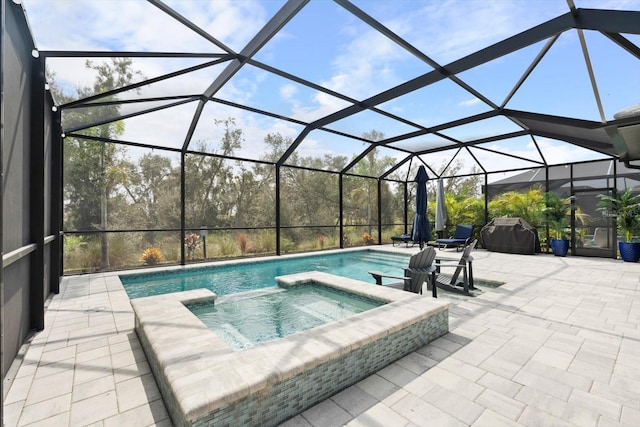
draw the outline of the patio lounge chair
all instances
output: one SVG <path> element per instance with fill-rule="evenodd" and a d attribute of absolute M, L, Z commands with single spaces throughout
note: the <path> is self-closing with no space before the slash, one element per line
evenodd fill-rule
<path fill-rule="evenodd" d="M 433 276 L 431 280 L 435 280 L 436 269 L 433 265 L 436 253 L 434 247 L 427 247 L 411 257 L 409 262 L 409 266 L 404 269 L 404 276 L 397 276 L 378 271 L 369 271 L 378 285 L 382 285 L 382 277 L 404 280 L 403 290 L 416 293 L 420 293 L 422 289 L 422 284 L 428 279 L 429 275 Z"/>
<path fill-rule="evenodd" d="M 602 248 L 611 248 L 614 242 L 612 230 L 609 231 L 607 228 L 602 227 L 598 227 L 594 229 L 594 234 L 592 240 L 588 244 L 593 247 Z"/>
<path fill-rule="evenodd" d="M 450 238 L 436 239 L 436 243 L 440 249 L 444 249 L 445 247 L 454 246 L 456 247 L 456 251 L 468 244 L 471 240 L 474 228 L 473 224 L 464 224 L 460 225 L 457 225 L 454 235 Z"/>
<path fill-rule="evenodd" d="M 472 261 L 471 251 L 476 247 L 477 239 L 465 246 L 460 259 L 457 263 L 447 263 L 439 259 L 435 259 L 435 267 L 436 271 L 435 278 L 435 283 L 437 287 L 446 290 L 462 293 L 469 295 L 469 290 L 475 289 L 473 282 Z M 455 268 L 453 274 L 446 274 L 441 271 L 445 268 Z M 462 272 L 462 280 L 459 279 Z M 430 286 L 432 282 L 427 286 Z"/>
<path fill-rule="evenodd" d="M 403 235 L 393 236 L 391 238 L 393 247 L 394 246 L 402 244 L 400 243 L 405 243 L 406 247 L 409 247 L 409 244 L 414 245 L 414 243 L 412 240 L 412 235 L 410 234 L 401 234 Z"/>

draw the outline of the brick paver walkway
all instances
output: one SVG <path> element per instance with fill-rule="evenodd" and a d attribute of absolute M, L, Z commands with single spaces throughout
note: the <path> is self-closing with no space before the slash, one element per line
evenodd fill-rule
<path fill-rule="evenodd" d="M 474 276 L 507 284 L 472 299 L 457 299 L 450 312 L 450 333 L 285 423 L 286 427 L 299 426 L 564 426 L 640 426 L 640 265 L 609 259 L 499 254 L 478 250 L 474 252 Z M 172 426 L 134 330 L 133 313 L 127 297 L 114 274 L 97 274 L 64 278 L 60 294 L 51 299 L 46 316 L 46 329 L 34 336 L 18 370 L 9 374 L 15 377 L 6 397 L 4 407 L 4 426 Z M 442 252 L 452 258 L 456 253 Z"/>

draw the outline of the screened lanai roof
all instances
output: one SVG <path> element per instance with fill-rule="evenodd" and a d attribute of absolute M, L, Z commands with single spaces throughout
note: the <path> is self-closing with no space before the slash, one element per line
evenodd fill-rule
<path fill-rule="evenodd" d="M 431 175 L 448 176 L 447 165 L 457 162 L 463 165 L 457 174 L 527 169 L 571 162 L 617 157 L 622 152 L 613 142 L 619 126 L 639 125 L 640 115 L 615 119 L 613 115 L 640 102 L 640 1 L 547 0 L 532 2 L 502 0 L 422 1 L 399 2 L 364 0 L 245 0 L 239 1 L 137 0 L 117 1 L 23 0 L 36 45 L 57 85 L 72 101 L 61 104 L 64 134 L 96 136 L 91 129 L 108 121 L 122 121 L 125 131 L 119 139 L 128 144 L 187 152 L 199 149 L 198 141 L 208 141 L 208 151 L 218 154 L 223 131 L 215 121 L 232 117 L 245 136 L 237 158 L 259 160 L 266 149 L 265 136 L 279 132 L 291 141 L 278 163 L 287 166 L 294 154 L 322 158 L 328 154 L 348 157 L 343 172 L 349 173 L 373 149 L 396 160 L 394 167 L 376 173 L 377 177 L 406 176 L 419 164 L 427 164 Z M 89 98 L 80 96 L 77 88 L 91 86 L 97 73 L 85 65 L 86 59 L 98 64 L 112 57 L 130 57 L 136 74 L 128 85 Z M 73 115 L 73 110 L 96 114 Z M 384 136 L 372 138 L 373 130 Z"/>

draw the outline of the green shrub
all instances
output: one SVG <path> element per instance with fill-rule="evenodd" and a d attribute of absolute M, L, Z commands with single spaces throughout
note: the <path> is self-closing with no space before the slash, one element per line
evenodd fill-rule
<path fill-rule="evenodd" d="M 238 247 L 235 240 L 225 235 L 221 236 L 217 236 L 214 244 L 217 248 L 217 252 L 218 256 L 225 257 L 230 257 L 238 255 Z"/>
<path fill-rule="evenodd" d="M 178 238 L 172 237 L 166 237 L 161 240 L 159 245 L 164 255 L 165 260 L 168 262 L 179 262 L 180 258 L 180 243 Z"/>
<path fill-rule="evenodd" d="M 136 238 L 136 234 L 132 233 L 117 233 L 108 235 L 109 242 L 108 246 L 109 262 L 111 268 L 118 268 L 134 266 L 138 263 L 139 246 Z"/>
<path fill-rule="evenodd" d="M 540 226 L 544 223 L 543 212 L 545 205 L 545 192 L 540 188 L 533 188 L 527 191 L 509 191 L 496 196 L 488 202 L 489 220 L 498 217 L 520 217 L 526 220 L 530 224 L 534 226 Z"/>
<path fill-rule="evenodd" d="M 261 230 L 256 236 L 253 242 L 253 245 L 255 253 L 270 254 L 275 253 L 276 245 L 275 234 L 275 230 Z"/>
<path fill-rule="evenodd" d="M 282 237 L 281 240 L 280 247 L 281 253 L 287 253 L 294 252 L 296 247 L 295 242 L 287 238 Z"/>

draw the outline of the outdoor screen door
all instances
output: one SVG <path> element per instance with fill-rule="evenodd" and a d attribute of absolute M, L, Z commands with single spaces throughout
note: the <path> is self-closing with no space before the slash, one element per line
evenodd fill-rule
<path fill-rule="evenodd" d="M 598 195 L 603 194 L 613 195 L 612 189 L 590 189 L 584 190 L 574 191 L 574 197 L 575 207 L 572 211 L 574 228 L 572 239 L 574 254 L 580 256 L 617 257 L 617 243 L 616 230 L 614 218 L 597 209 L 597 204 L 599 200 Z"/>

